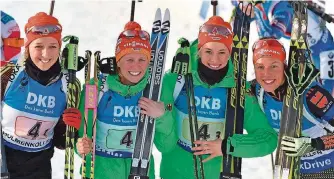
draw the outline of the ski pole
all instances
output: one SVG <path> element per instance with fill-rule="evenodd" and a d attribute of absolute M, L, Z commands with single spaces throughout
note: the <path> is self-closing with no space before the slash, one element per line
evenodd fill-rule
<path fill-rule="evenodd" d="M 135 0 L 132 0 L 131 9 L 130 21 L 134 21 L 135 7 Z M 142 0 L 138 0 L 138 2 L 142 2 Z"/>
<path fill-rule="evenodd" d="M 217 12 L 217 10 L 218 0 L 211 0 L 211 4 L 213 7 L 213 16 L 216 16 Z"/>
<path fill-rule="evenodd" d="M 69 43 L 68 43 L 63 51 L 64 63 L 64 68 L 68 70 L 68 89 L 67 108 L 71 108 L 73 107 L 78 108 L 80 92 L 80 85 L 76 85 L 76 72 L 78 69 L 78 44 L 79 40 L 78 37 L 72 36 L 67 36 L 63 38 L 64 43 L 65 42 L 69 41 Z M 65 179 L 69 179 L 67 178 L 73 179 L 74 177 L 74 149 L 75 131 L 74 127 L 68 126 L 67 124 L 66 128 L 65 159 L 65 171 L 64 175 Z"/>
<path fill-rule="evenodd" d="M 90 86 L 89 90 L 91 95 L 90 98 L 92 98 L 90 102 L 92 102 L 89 106 L 93 111 L 93 116 L 92 129 L 93 127 L 92 136 L 92 147 L 91 164 L 90 175 L 90 179 L 94 179 L 95 169 L 95 152 L 96 128 L 97 113 L 98 93 L 98 87 L 97 89 L 98 83 L 98 69 L 97 65 L 99 60 L 100 60 L 100 51 L 96 51 L 94 54 L 94 59 L 95 57 L 94 64 L 94 85 L 90 85 Z"/>
<path fill-rule="evenodd" d="M 51 15 L 52 17 L 54 8 L 55 2 L 55 0 L 51 0 L 51 2 L 49 14 L 50 15 Z"/>
<path fill-rule="evenodd" d="M 203 137 L 200 137 L 198 128 L 197 113 L 194 96 L 193 85 L 193 80 L 191 72 L 190 53 L 190 45 L 187 39 L 181 38 L 178 42 L 181 46 L 177 51 L 172 66 L 171 71 L 174 73 L 184 76 L 185 80 L 185 84 L 187 97 L 188 110 L 189 126 L 190 138 L 192 147 L 197 147 L 197 144 L 194 144 L 194 141 L 198 140 L 205 139 L 206 134 L 205 133 Z M 204 174 L 204 169 L 202 160 L 202 156 L 197 156 L 193 155 L 194 169 L 194 173 L 195 179 L 199 179 L 200 178 L 204 179 L 205 175 Z M 198 159 L 199 161 L 200 167 L 200 171 L 198 171 Z"/>
<path fill-rule="evenodd" d="M 317 15 L 321 17 L 323 19 L 329 23 L 334 23 L 334 18 L 329 14 L 325 13 L 325 11 L 320 8 L 322 7 L 318 5 L 314 2 L 308 1 L 307 4 L 307 8 Z"/>
<path fill-rule="evenodd" d="M 89 101 L 90 92 L 89 87 L 90 77 L 91 55 L 92 55 L 91 51 L 87 50 L 86 51 L 85 58 L 88 59 L 88 62 L 86 66 L 85 67 L 85 102 Z M 83 137 L 87 137 L 87 133 L 88 117 L 88 111 L 90 106 L 87 106 L 91 103 L 88 103 L 88 105 L 85 104 L 84 121 L 84 128 Z M 85 179 L 86 173 L 86 155 L 83 155 L 82 158 L 82 174 L 81 174 L 83 179 Z"/>

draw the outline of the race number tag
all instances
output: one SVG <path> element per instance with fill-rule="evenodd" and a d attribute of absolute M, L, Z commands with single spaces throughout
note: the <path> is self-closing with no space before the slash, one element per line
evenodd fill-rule
<path fill-rule="evenodd" d="M 136 130 L 120 130 L 110 129 L 109 131 L 108 129 L 108 134 L 106 140 L 106 146 L 108 149 L 121 150 L 132 150 L 134 147 L 134 135 L 136 135 Z"/>
<path fill-rule="evenodd" d="M 20 137 L 31 140 L 36 140 L 47 139 L 49 134 L 55 123 L 54 121 L 46 121 L 38 120 L 22 116 L 18 116 L 16 120 L 15 127 L 15 134 Z"/>
<path fill-rule="evenodd" d="M 327 51 L 320 53 L 320 78 L 323 79 L 329 79 L 334 80 L 334 50 L 330 50 L 332 51 Z"/>
<path fill-rule="evenodd" d="M 220 138 L 222 138 L 224 134 L 224 122 L 208 122 L 198 121 L 198 123 L 199 137 L 201 138 L 209 141 L 214 140 Z M 182 123 L 182 136 L 187 140 L 190 142 L 191 140 L 190 132 L 190 128 L 189 119 L 187 118 L 185 118 Z"/>

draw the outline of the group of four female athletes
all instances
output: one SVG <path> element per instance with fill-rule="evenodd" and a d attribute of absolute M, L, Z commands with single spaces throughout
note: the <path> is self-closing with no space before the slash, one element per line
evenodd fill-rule
<path fill-rule="evenodd" d="M 164 75 L 160 101 L 156 102 L 142 96 L 142 92 L 147 84 L 149 60 L 151 61 L 149 35 L 137 22 L 128 22 L 118 37 L 115 53 L 118 68 L 116 75 L 107 75 L 105 87 L 97 108 L 97 121 L 95 171 L 95 179 L 110 178 L 125 179 L 129 175 L 134 142 L 122 143 L 122 138 L 127 134 L 134 141 L 139 113 L 148 115 L 156 120 L 154 143 L 163 156 L 160 168 L 161 177 L 165 179 L 194 179 L 192 155 L 204 155 L 204 169 L 206 178 L 218 178 L 221 167 L 222 155 L 226 154 L 238 157 L 259 157 L 272 153 L 277 146 L 277 132 L 280 126 L 280 117 L 287 81 L 283 71 L 287 68 L 285 49 L 278 40 L 271 38 L 259 39 L 253 46 L 253 62 L 255 69 L 256 81 L 247 84 L 247 92 L 245 100 L 245 118 L 244 127 L 248 134 L 236 134 L 224 139 L 224 129 L 228 88 L 235 87 L 231 54 L 233 34 L 231 25 L 218 16 L 213 16 L 200 27 L 198 38 L 191 45 L 191 55 L 196 58 L 196 67 L 192 70 L 194 90 L 197 105 L 197 116 L 199 124 L 207 123 L 209 136 L 206 141 L 196 141 L 199 147 L 192 148 L 189 132 L 188 110 L 185 87 L 177 83 L 178 75 L 169 72 Z M 66 124 L 79 130 L 76 145 L 77 152 L 80 156 L 90 153 L 93 145 L 90 137 L 83 137 L 85 92 L 82 91 L 79 110 L 74 108 L 66 109 L 66 81 L 60 65 L 61 38 L 62 26 L 56 18 L 41 12 L 29 18 L 24 30 L 26 35 L 25 50 L 18 69 L 15 69 L 15 78 L 10 80 L 2 98 L 1 113 L 2 134 L 4 141 L 9 173 L 13 179 L 51 178 L 51 160 L 55 147 L 64 149 L 64 134 Z M 302 120 L 303 138 L 290 138 L 283 143 L 283 149 L 293 156 L 303 156 L 301 166 L 302 178 L 314 174 L 333 176 L 334 164 L 333 140 L 328 130 L 316 124 L 326 121 L 329 126 L 334 126 L 333 119 L 334 109 L 332 96 L 314 81 L 307 89 L 303 96 L 305 112 Z M 154 178 L 154 162 L 152 157 L 150 164 L 149 177 Z M 319 107 L 319 94 L 329 102 Z M 313 165 L 323 160 L 324 165 Z M 134 46 L 127 46 L 131 42 L 136 42 Z M 221 136 L 216 136 L 216 131 L 220 131 Z M 36 136 L 36 125 L 38 129 Z"/>

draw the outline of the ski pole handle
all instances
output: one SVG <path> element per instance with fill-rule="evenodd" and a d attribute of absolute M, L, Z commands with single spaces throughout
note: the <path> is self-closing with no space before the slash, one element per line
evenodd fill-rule
<path fill-rule="evenodd" d="M 78 69 L 78 44 L 79 40 L 78 37 L 74 36 L 67 36 L 63 38 L 64 43 L 65 42 L 69 41 L 69 42 L 65 47 L 64 51 L 63 52 L 63 58 L 65 58 L 64 63 L 64 68 L 70 71 L 77 71 Z"/>
<path fill-rule="evenodd" d="M 217 12 L 217 10 L 218 0 L 211 0 L 211 4 L 213 7 L 213 16 L 216 16 Z"/>
<path fill-rule="evenodd" d="M 131 8 L 131 12 L 130 21 L 134 21 L 135 6 L 135 1 L 137 0 L 132 0 Z M 142 0 L 138 0 L 138 2 L 142 2 Z"/>

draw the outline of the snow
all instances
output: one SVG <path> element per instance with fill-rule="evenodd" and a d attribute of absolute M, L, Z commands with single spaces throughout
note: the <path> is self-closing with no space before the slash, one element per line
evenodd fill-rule
<path fill-rule="evenodd" d="M 79 53 L 82 57 L 87 49 L 92 51 L 101 50 L 101 57 L 113 56 L 114 54 L 116 39 L 126 23 L 130 18 L 130 0 L 68 0 L 56 0 L 55 8 L 53 15 L 57 17 L 63 26 L 63 35 L 75 35 L 79 37 Z M 144 30 L 151 31 L 152 24 L 156 8 L 161 8 L 163 13 L 165 8 L 169 8 L 171 13 L 171 28 L 167 56 L 166 69 L 170 68 L 173 56 L 178 46 L 177 41 L 179 37 L 184 37 L 190 40 L 194 40 L 197 36 L 199 27 L 204 21 L 199 15 L 202 0 L 144 0 L 143 3 L 136 3 L 135 21 L 139 22 Z M 0 0 L 0 9 L 13 16 L 17 21 L 21 29 L 22 34 L 24 34 L 23 28 L 29 17 L 40 11 L 49 12 L 50 1 L 42 0 L 24 0 Z M 267 179 L 272 177 L 272 173 L 270 155 L 264 157 L 249 159 L 243 159 L 243 166 L 242 173 L 244 179 Z M 64 164 L 64 151 L 56 150 L 52 160 L 53 174 L 53 179 L 59 179 L 63 178 Z M 220 14 L 224 19 L 228 20 L 231 14 L 232 8 L 229 0 L 221 1 L 219 5 L 220 10 Z M 153 153 L 156 163 L 156 175 L 159 176 L 159 161 L 162 159 L 160 153 L 154 148 Z M 81 165 L 81 157 L 75 156 L 75 178 L 80 179 L 79 169 Z M 251 23 L 251 30 L 250 45 L 257 39 L 255 23 Z M 249 59 L 247 80 L 251 80 L 254 76 L 253 67 Z M 77 74 L 82 83 L 84 80 L 84 75 L 83 70 Z M 327 1 L 327 6 L 330 7 L 334 2 Z M 288 41 L 284 40 L 284 44 L 288 47 Z M 332 23 L 328 28 L 333 29 Z M 212 12 L 208 11 L 208 18 Z M 249 56 L 252 55 L 250 50 Z M 329 9 L 331 13 L 334 11 Z"/>

